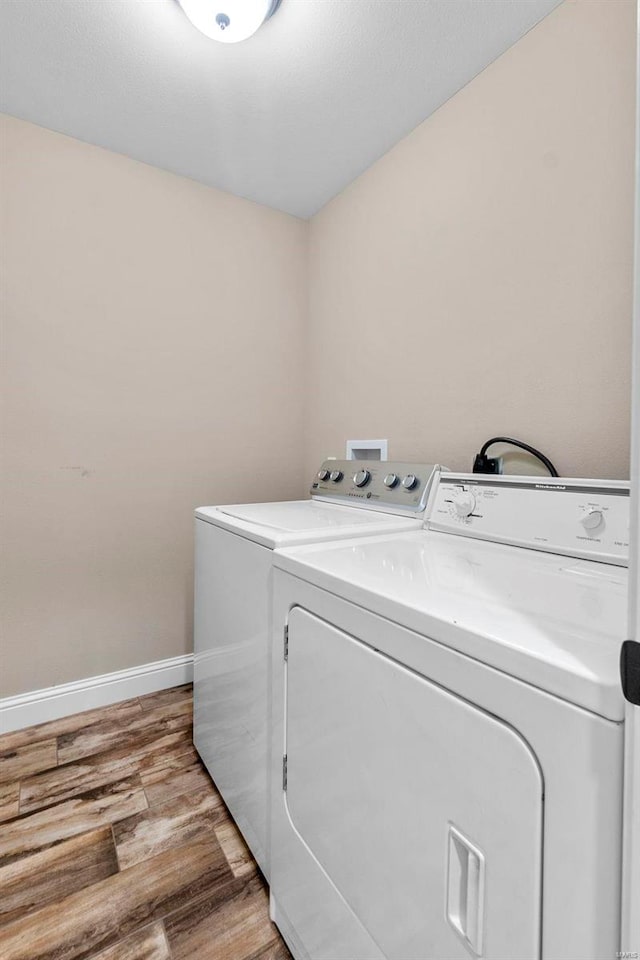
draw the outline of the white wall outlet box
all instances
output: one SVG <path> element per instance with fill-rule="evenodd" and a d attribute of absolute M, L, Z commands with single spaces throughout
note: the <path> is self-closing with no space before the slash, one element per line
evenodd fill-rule
<path fill-rule="evenodd" d="M 346 459 L 353 460 L 379 460 L 384 461 L 388 459 L 388 441 L 385 439 L 377 439 L 373 440 L 347 440 L 346 445 Z"/>

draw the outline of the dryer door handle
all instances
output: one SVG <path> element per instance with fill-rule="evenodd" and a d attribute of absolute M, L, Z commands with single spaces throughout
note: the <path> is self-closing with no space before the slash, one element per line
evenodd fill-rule
<path fill-rule="evenodd" d="M 456 933 L 478 958 L 482 955 L 483 926 L 484 914 L 484 895 L 485 861 L 484 854 L 459 831 L 449 823 L 448 836 L 446 916 L 449 923 Z"/>

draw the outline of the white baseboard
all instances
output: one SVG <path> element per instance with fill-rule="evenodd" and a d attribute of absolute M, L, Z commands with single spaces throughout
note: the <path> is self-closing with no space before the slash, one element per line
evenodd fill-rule
<path fill-rule="evenodd" d="M 56 719 L 175 686 L 193 682 L 193 655 L 189 654 L 161 661 L 153 662 L 129 669 L 59 685 L 0 700 L 0 734 Z"/>

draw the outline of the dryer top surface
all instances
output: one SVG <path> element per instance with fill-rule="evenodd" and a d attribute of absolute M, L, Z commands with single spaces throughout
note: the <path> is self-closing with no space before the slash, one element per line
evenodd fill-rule
<path fill-rule="evenodd" d="M 424 529 L 332 544 L 318 544 L 276 551 L 273 562 L 281 569 L 404 627 L 458 650 L 482 662 L 609 719 L 621 720 L 625 712 L 618 667 L 620 645 L 626 634 L 627 570 L 613 565 L 574 559 L 508 545 L 461 538 Z"/>

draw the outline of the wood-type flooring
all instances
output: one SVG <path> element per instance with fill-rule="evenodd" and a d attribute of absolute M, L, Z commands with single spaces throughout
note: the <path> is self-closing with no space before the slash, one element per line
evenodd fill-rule
<path fill-rule="evenodd" d="M 215 787 L 192 746 L 192 688 L 187 686 L 167 690 L 0 736 L 0 959 L 5 960 L 289 960 L 290 955 L 269 917 L 266 885 Z"/>

